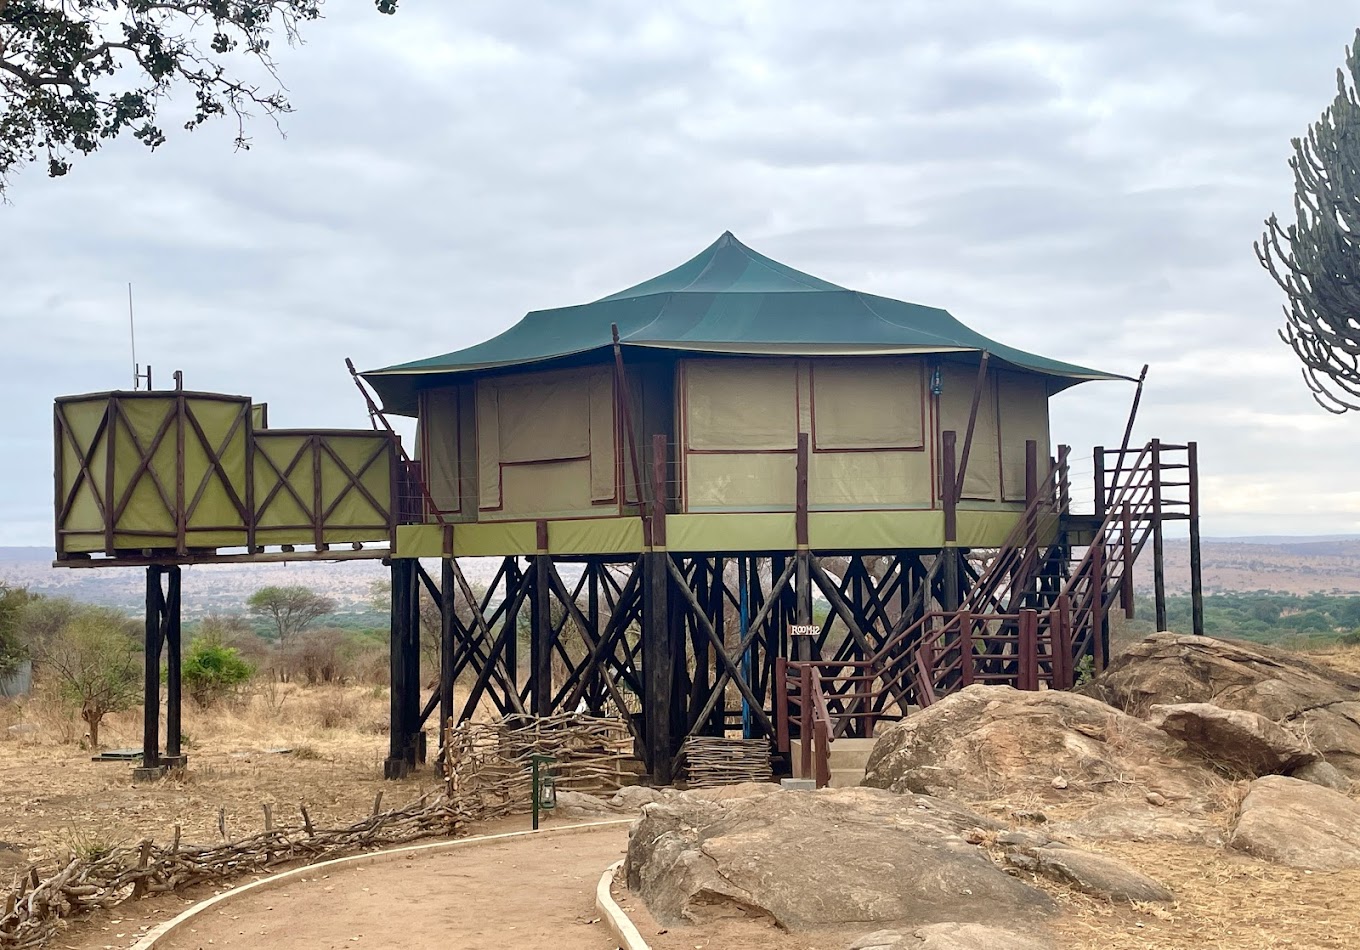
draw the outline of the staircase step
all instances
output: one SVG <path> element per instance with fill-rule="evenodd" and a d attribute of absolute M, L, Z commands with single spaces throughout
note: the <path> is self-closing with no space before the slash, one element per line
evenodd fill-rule
<path fill-rule="evenodd" d="M 830 773 L 830 779 L 829 786 L 834 788 L 851 787 L 859 786 L 865 777 L 864 769 L 842 768 L 831 768 Z"/>

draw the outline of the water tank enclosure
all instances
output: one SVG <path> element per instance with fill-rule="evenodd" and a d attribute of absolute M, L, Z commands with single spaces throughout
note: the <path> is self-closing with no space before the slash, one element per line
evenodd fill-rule
<path fill-rule="evenodd" d="M 308 545 L 323 554 L 331 543 L 389 542 L 395 525 L 396 439 L 390 433 L 364 430 L 271 430 L 259 428 L 264 416 L 248 397 L 178 390 L 89 394 L 57 398 L 54 408 L 56 544 L 57 562 L 118 561 L 213 560 L 235 550 L 243 555 L 263 555 L 265 546 Z"/>

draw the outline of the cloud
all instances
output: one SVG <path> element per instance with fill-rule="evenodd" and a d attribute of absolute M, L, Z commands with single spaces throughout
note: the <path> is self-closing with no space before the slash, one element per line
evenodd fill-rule
<path fill-rule="evenodd" d="M 1131 373 L 1152 363 L 1137 437 L 1199 438 L 1215 490 L 1206 531 L 1292 531 L 1332 500 L 1350 510 L 1351 419 L 1331 420 L 1312 408 L 1289 353 L 1274 337 L 1281 301 L 1249 250 L 1265 214 L 1289 208 L 1288 144 L 1328 103 L 1354 16 L 1341 2 L 1310 4 L 1307 18 L 1268 1 L 1158 0 L 1134 6 L 1030 0 L 939 4 L 683 3 L 662 10 L 610 0 L 565 4 L 536 0 L 514 5 L 407 5 L 392 19 L 337 3 L 280 62 L 297 113 L 284 119 L 286 140 L 257 122 L 251 151 L 233 154 L 228 127 L 177 135 L 155 154 L 121 141 L 54 182 L 28 169 L 2 209 L 0 397 L 8 408 L 0 498 L 0 544 L 45 543 L 50 536 L 50 401 L 55 395 L 124 386 L 128 377 L 126 282 L 135 284 L 139 357 L 163 378 L 182 367 L 190 385 L 267 398 L 278 425 L 351 426 L 366 422 L 341 360 L 376 366 L 445 352 L 485 339 L 533 309 L 591 300 L 674 266 L 729 228 L 758 249 L 839 284 L 946 308 L 984 334 L 1055 357 Z M 1131 388 L 1110 384 L 1080 386 L 1055 400 L 1055 438 L 1083 451 L 1119 440 Z"/>

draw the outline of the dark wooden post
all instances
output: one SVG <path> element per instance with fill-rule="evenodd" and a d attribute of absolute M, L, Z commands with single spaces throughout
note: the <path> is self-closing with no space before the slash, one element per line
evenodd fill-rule
<path fill-rule="evenodd" d="M 1017 688 L 1030 691 L 1037 691 L 1039 687 L 1038 628 L 1038 616 L 1035 610 L 1027 608 L 1020 611 L 1018 626 L 1018 679 Z"/>
<path fill-rule="evenodd" d="M 603 632 L 600 626 L 600 574 L 605 569 L 601 561 L 593 560 L 586 566 L 589 573 L 587 584 L 587 618 L 592 639 L 598 642 Z M 605 690 L 602 670 L 603 662 L 591 663 L 586 694 L 588 709 L 592 715 L 602 716 Z"/>
<path fill-rule="evenodd" d="M 673 755 L 672 698 L 674 675 L 674 656 L 668 605 L 669 575 L 666 560 L 669 556 L 666 552 L 652 550 L 643 555 L 644 586 L 642 631 L 644 727 L 652 782 L 657 785 L 669 785 L 673 778 Z"/>
<path fill-rule="evenodd" d="M 441 597 L 440 664 L 440 714 L 437 747 L 443 747 L 445 733 L 454 715 L 454 678 L 457 623 L 455 585 L 452 554 L 448 552 L 441 561 L 440 593 Z M 479 609 L 474 603 L 471 610 Z"/>
<path fill-rule="evenodd" d="M 1122 504 L 1121 509 L 1122 561 L 1120 590 L 1121 602 L 1126 619 L 1135 619 L 1134 590 L 1134 567 L 1133 526 L 1130 503 L 1126 500 Z"/>
<path fill-rule="evenodd" d="M 533 581 L 533 596 L 531 604 L 530 675 L 530 711 L 533 715 L 543 717 L 551 715 L 553 690 L 552 675 L 552 637 L 553 631 L 551 573 L 551 557 L 548 553 L 548 530 L 546 521 L 539 521 L 536 526 L 537 536 L 537 552 L 532 559 Z"/>
<path fill-rule="evenodd" d="M 796 471 L 797 477 L 795 523 L 796 557 L 796 603 L 795 624 L 805 626 L 812 624 L 812 587 L 810 575 L 810 557 L 808 518 L 809 441 L 807 433 L 798 433 Z M 801 636 L 794 641 L 798 660 L 811 661 L 813 637 Z"/>
<path fill-rule="evenodd" d="M 389 754 L 384 763 L 384 776 L 390 779 L 402 778 L 409 773 L 416 760 L 415 724 L 419 717 L 419 622 L 416 560 L 407 558 L 393 558 L 391 562 L 392 587 L 389 667 L 391 679 L 390 697 Z"/>
<path fill-rule="evenodd" d="M 956 506 L 961 487 L 957 482 L 955 453 L 956 447 L 956 433 L 952 430 L 945 430 L 942 435 L 941 499 L 944 511 L 944 538 L 947 543 L 957 540 L 957 517 Z"/>
<path fill-rule="evenodd" d="M 519 677 L 519 620 L 522 598 L 515 596 L 526 581 L 526 573 L 520 569 L 518 557 L 511 557 L 506 569 L 506 586 L 505 599 L 510 605 L 504 622 L 510 632 L 504 639 L 504 653 L 505 671 L 512 689 L 518 691 Z M 494 655 L 490 660 L 494 662 Z"/>
<path fill-rule="evenodd" d="M 974 683 L 974 657 L 972 633 L 972 619 L 970 611 L 966 609 L 958 610 L 959 626 L 960 676 L 960 687 L 966 687 Z"/>
<path fill-rule="evenodd" d="M 1189 493 L 1189 549 L 1191 581 L 1192 623 L 1193 634 L 1200 636 L 1204 635 L 1204 607 L 1201 564 L 1200 511 L 1197 442 L 1188 442 L 1187 453 Z"/>
<path fill-rule="evenodd" d="M 1104 591 L 1105 548 L 1106 538 L 1103 528 L 1097 528 L 1091 552 L 1091 582 L 1090 580 L 1092 648 L 1097 671 L 1104 671 L 1108 662 L 1108 638 L 1106 630 Z"/>
<path fill-rule="evenodd" d="M 144 632 L 144 690 L 143 769 L 152 770 L 160 768 L 160 746 L 159 727 L 160 705 L 160 677 L 159 664 L 161 652 L 162 630 L 161 622 L 164 605 L 161 577 L 164 569 L 158 565 L 149 565 L 146 570 L 145 623 Z"/>
<path fill-rule="evenodd" d="M 1050 628 L 1051 637 L 1053 685 L 1058 689 L 1071 689 L 1074 681 L 1074 660 L 1072 654 L 1072 617 L 1070 596 L 1065 593 L 1060 593 L 1056 601 Z"/>
<path fill-rule="evenodd" d="M 1165 583 L 1163 512 L 1161 458 L 1160 440 L 1153 439 L 1150 445 L 1153 506 L 1152 516 L 1154 571 L 1155 616 L 1157 631 L 1165 631 L 1167 627 L 1167 611 Z"/>
<path fill-rule="evenodd" d="M 1057 463 L 1058 471 L 1058 484 L 1057 499 L 1059 513 L 1065 515 L 1069 513 L 1071 501 L 1070 468 L 1070 457 L 1071 447 L 1061 443 L 1058 447 Z"/>
<path fill-rule="evenodd" d="M 181 721 L 181 658 L 182 654 L 181 621 L 181 568 L 176 565 L 163 569 L 167 575 L 167 590 L 163 613 L 164 641 L 166 649 L 166 764 L 173 767 L 185 765 L 185 760 L 181 753 L 182 726 Z"/>
<path fill-rule="evenodd" d="M 1098 519 L 1103 520 L 1106 514 L 1106 494 L 1105 449 L 1101 446 L 1096 446 L 1093 451 L 1095 496 L 1094 505 L 1094 514 Z"/>

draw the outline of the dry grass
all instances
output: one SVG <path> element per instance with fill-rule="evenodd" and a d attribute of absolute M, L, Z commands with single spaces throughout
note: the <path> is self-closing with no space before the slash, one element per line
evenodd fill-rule
<path fill-rule="evenodd" d="M 436 782 L 431 769 L 398 784 L 382 780 L 382 763 L 387 751 L 388 693 L 372 687 L 303 687 L 275 684 L 207 709 L 185 702 L 182 727 L 184 750 L 190 757 L 189 770 L 152 784 L 133 785 L 129 763 L 91 761 L 91 752 L 80 745 L 83 730 L 79 718 L 44 696 L 0 704 L 0 840 L 19 846 L 19 852 L 0 850 L 0 860 L 12 865 L 67 852 L 82 834 L 94 840 L 168 839 L 179 822 L 186 842 L 218 840 L 220 814 L 231 837 L 262 828 L 264 803 L 270 803 L 277 821 L 294 814 L 299 803 L 305 803 L 317 824 L 348 823 L 367 813 L 380 790 L 391 805 L 405 802 Z M 141 747 L 141 713 L 138 709 L 107 717 L 102 731 L 105 749 Z"/>
<path fill-rule="evenodd" d="M 1083 896 L 1047 881 L 1033 881 L 1058 899 L 1066 911 L 1054 926 L 1063 950 L 1264 950 L 1278 948 L 1325 950 L 1354 947 L 1360 926 L 1360 908 L 1350 897 L 1360 885 L 1360 870 L 1325 874 L 1285 868 L 1233 853 L 1193 845 L 1105 843 L 1097 847 L 1167 885 L 1179 898 L 1172 907 L 1121 906 Z"/>

